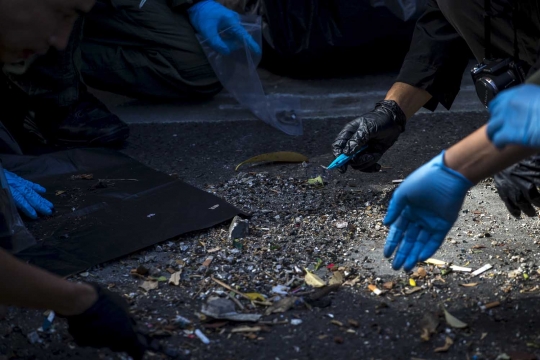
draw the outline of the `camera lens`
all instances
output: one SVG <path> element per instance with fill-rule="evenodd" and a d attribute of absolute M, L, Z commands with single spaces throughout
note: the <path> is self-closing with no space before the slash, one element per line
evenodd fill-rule
<path fill-rule="evenodd" d="M 476 91 L 479 98 L 482 103 L 486 107 L 499 91 L 497 85 L 492 78 L 488 77 L 482 77 L 475 82 Z"/>

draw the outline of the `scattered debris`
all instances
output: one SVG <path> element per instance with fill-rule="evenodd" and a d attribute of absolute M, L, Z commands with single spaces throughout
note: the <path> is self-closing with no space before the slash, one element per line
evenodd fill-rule
<path fill-rule="evenodd" d="M 411 295 L 415 293 L 423 290 L 423 288 L 421 287 L 414 287 L 410 289 L 407 289 L 404 291 L 405 295 Z"/>
<path fill-rule="evenodd" d="M 158 281 L 154 281 L 150 280 L 149 281 L 145 281 L 140 285 L 138 286 L 147 292 L 158 288 Z"/>
<path fill-rule="evenodd" d="M 321 279 L 316 275 L 315 274 L 310 272 L 309 270 L 305 269 L 306 273 L 304 280 L 305 280 L 306 284 L 307 284 L 314 287 L 321 287 L 326 286 L 326 282 Z"/>
<path fill-rule="evenodd" d="M 242 239 L 249 235 L 249 221 L 238 216 L 235 216 L 231 222 L 229 229 L 229 240 Z"/>
<path fill-rule="evenodd" d="M 392 290 L 394 286 L 394 282 L 393 282 L 389 281 L 391 282 L 386 282 L 381 286 L 387 290 Z"/>
<path fill-rule="evenodd" d="M 445 319 L 448 325 L 455 328 L 464 328 L 468 326 L 468 325 L 455 317 L 451 314 L 444 308 L 443 308 Z"/>
<path fill-rule="evenodd" d="M 210 210 L 214 210 L 218 208 L 219 206 L 219 204 L 217 204 L 209 208 Z"/>
<path fill-rule="evenodd" d="M 341 229 L 347 228 L 348 226 L 348 222 L 343 221 L 340 221 L 336 222 L 336 228 Z"/>
<path fill-rule="evenodd" d="M 283 313 L 295 306 L 302 304 L 302 300 L 300 298 L 296 297 L 292 296 L 294 297 L 287 297 L 280 300 L 275 303 L 266 310 L 265 315 L 269 315 L 273 313 Z"/>
<path fill-rule="evenodd" d="M 266 300 L 265 296 L 259 293 L 245 293 L 244 295 L 250 299 L 251 300 L 255 300 L 264 301 L 262 302 L 266 301 Z"/>
<path fill-rule="evenodd" d="M 435 347 L 434 352 L 440 353 L 438 352 L 447 352 L 453 344 L 454 343 L 452 339 L 451 338 L 447 336 L 445 340 L 445 344 L 441 347 L 436 348 Z"/>
<path fill-rule="evenodd" d="M 453 265 L 450 266 L 450 267 L 453 271 L 462 272 L 470 272 L 473 270 L 470 268 L 464 267 Z"/>
<path fill-rule="evenodd" d="M 203 343 L 207 345 L 210 344 L 210 340 L 203 334 L 201 330 L 197 329 L 196 329 L 194 333 Z"/>
<path fill-rule="evenodd" d="M 59 190 L 55 192 L 55 196 L 58 196 L 63 194 L 67 192 L 63 190 Z"/>
<path fill-rule="evenodd" d="M 409 281 L 410 286 L 414 287 L 418 286 L 416 284 L 416 281 L 414 279 L 410 278 Z"/>
<path fill-rule="evenodd" d="M 381 290 L 377 288 L 378 287 L 372 284 L 370 284 L 369 286 L 368 284 L 368 289 L 374 293 L 378 296 L 382 294 L 383 294 L 383 290 L 382 292 Z"/>
<path fill-rule="evenodd" d="M 39 335 L 36 331 L 33 331 L 27 334 L 27 338 L 31 345 L 32 344 L 41 343 L 42 341 L 42 340 Z"/>
<path fill-rule="evenodd" d="M 344 278 L 343 274 L 339 271 L 336 271 L 332 273 L 332 276 L 329 281 L 329 285 L 337 285 L 335 284 L 341 285 L 343 282 Z"/>
<path fill-rule="evenodd" d="M 478 283 L 463 283 L 465 284 L 460 284 L 460 286 L 467 287 L 474 287 L 478 285 Z"/>
<path fill-rule="evenodd" d="M 422 331 L 421 336 L 422 341 L 429 341 L 431 337 L 431 335 L 436 333 L 436 330 L 439 324 L 439 319 L 437 314 L 432 313 L 428 312 L 429 313 L 425 313 L 423 318 L 421 322 L 421 327 Z"/>
<path fill-rule="evenodd" d="M 482 307 L 485 309 L 489 309 L 494 308 L 500 306 L 500 302 L 498 301 L 494 301 L 496 302 L 492 302 L 487 304 Z"/>
<path fill-rule="evenodd" d="M 396 180 L 392 180 L 392 184 L 399 184 L 403 182 L 405 180 L 403 179 L 394 179 Z"/>
<path fill-rule="evenodd" d="M 308 184 L 311 185 L 324 186 L 324 182 L 321 176 L 320 175 L 314 178 L 308 179 Z"/>
<path fill-rule="evenodd" d="M 343 286 L 349 286 L 353 287 L 354 286 L 361 280 L 360 276 L 357 276 L 357 277 L 351 280 L 349 280 L 343 283 Z"/>
<path fill-rule="evenodd" d="M 282 152 L 277 152 L 262 154 L 248 159 L 242 162 L 236 166 L 235 171 L 237 171 L 243 165 L 248 163 L 269 162 L 283 162 L 298 163 L 307 162 L 310 160 L 305 156 L 297 152 L 280 151 Z"/>
<path fill-rule="evenodd" d="M 447 263 L 443 261 L 431 258 L 430 258 L 426 260 L 425 263 L 438 266 L 443 266 L 447 265 Z"/>
<path fill-rule="evenodd" d="M 262 327 L 257 326 L 253 327 L 247 326 L 242 326 L 238 327 L 231 329 L 231 333 L 236 333 L 253 332 L 260 332 L 262 329 Z"/>
<path fill-rule="evenodd" d="M 359 322 L 355 320 L 349 319 L 348 322 L 349 325 L 356 328 L 359 328 L 360 326 Z"/>
<path fill-rule="evenodd" d="M 476 276 L 481 274 L 486 271 L 487 271 L 492 268 L 492 265 L 488 264 L 486 264 L 472 273 L 472 276 Z"/>
<path fill-rule="evenodd" d="M 279 285 L 272 287 L 272 288 L 271 292 L 275 294 L 282 295 L 288 295 L 288 292 L 290 288 L 284 285 Z"/>
<path fill-rule="evenodd" d="M 291 325 L 296 326 L 301 324 L 302 322 L 302 320 L 300 319 L 293 319 L 290 321 Z"/>
<path fill-rule="evenodd" d="M 341 322 L 336 320 L 331 320 L 330 323 L 340 327 L 342 327 L 345 325 Z"/>
<path fill-rule="evenodd" d="M 222 320 L 224 320 L 254 322 L 258 321 L 262 315 L 258 314 L 245 314 L 237 313 L 235 309 L 235 303 L 229 299 L 219 298 L 210 298 L 208 302 L 204 304 L 201 310 L 201 313 L 212 318 Z"/>
<path fill-rule="evenodd" d="M 181 285 L 180 284 L 181 277 L 182 271 L 177 271 L 179 272 L 172 273 L 168 283 L 177 286 Z"/>
<path fill-rule="evenodd" d="M 93 180 L 94 177 L 93 174 L 79 174 L 77 175 L 73 175 L 71 176 L 71 180 Z"/>

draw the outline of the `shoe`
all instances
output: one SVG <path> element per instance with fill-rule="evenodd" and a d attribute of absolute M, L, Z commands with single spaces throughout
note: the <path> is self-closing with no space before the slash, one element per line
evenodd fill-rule
<path fill-rule="evenodd" d="M 82 91 L 78 103 L 66 108 L 61 108 L 48 106 L 27 112 L 24 122 L 24 128 L 34 134 L 42 143 L 52 143 L 70 146 L 98 146 L 118 144 L 126 140 L 129 136 L 129 127 L 115 115 L 111 113 L 103 103 L 86 91 Z"/>

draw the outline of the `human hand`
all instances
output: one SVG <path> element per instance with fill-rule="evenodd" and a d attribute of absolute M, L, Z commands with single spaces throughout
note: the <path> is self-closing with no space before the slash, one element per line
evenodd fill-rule
<path fill-rule="evenodd" d="M 209 41 L 209 45 L 215 50 L 224 55 L 227 55 L 241 46 L 246 43 L 249 49 L 259 56 L 262 52 L 259 46 L 252 37 L 241 24 L 239 14 L 212 0 L 204 0 L 195 4 L 188 9 L 188 12 L 191 23 L 198 33 L 200 33 L 205 39 Z M 221 31 L 225 31 L 224 39 L 220 35 Z"/>
<path fill-rule="evenodd" d="M 67 44 L 74 22 L 81 13 L 88 12 L 94 4 L 95 0 L 1 0 L 0 5 L 0 62 L 11 63 L 25 59 L 35 54 L 44 54 L 51 46 L 62 50 Z"/>
<path fill-rule="evenodd" d="M 97 285 L 93 285 L 97 292 L 97 301 L 88 309 L 81 314 L 66 317 L 69 325 L 69 331 L 78 345 L 99 348 L 107 347 L 116 352 L 125 352 L 136 360 L 142 359 L 148 346 L 146 340 L 142 335 L 137 333 L 134 326 L 135 322 L 129 314 L 126 302 L 118 295 L 102 288 Z"/>
<path fill-rule="evenodd" d="M 343 153 L 349 156 L 354 155 L 363 145 L 368 145 L 367 149 L 351 159 L 341 170 L 345 172 L 349 164 L 353 169 L 365 172 L 378 172 L 381 166 L 377 163 L 382 156 L 395 142 L 401 133 L 405 130 L 406 116 L 396 102 L 388 100 L 377 103 L 375 109 L 346 124 L 332 144 L 334 157 L 337 157 Z"/>
<path fill-rule="evenodd" d="M 35 219 L 38 217 L 38 213 L 42 215 L 51 215 L 54 205 L 50 202 L 39 195 L 45 193 L 46 189 L 39 185 L 24 179 L 9 171 L 4 170 L 5 176 L 13 198 L 17 208 L 27 216 L 30 218 Z"/>
<path fill-rule="evenodd" d="M 384 250 L 384 256 L 388 258 L 397 250 L 392 266 L 396 271 L 402 267 L 407 271 L 412 270 L 418 261 L 424 261 L 433 255 L 438 249 L 457 218 L 467 192 L 474 185 L 458 172 L 447 167 L 444 163 L 444 151 L 429 162 L 416 170 L 395 190 L 383 223 L 391 228 L 390 229 Z"/>
<path fill-rule="evenodd" d="M 524 84 L 502 92 L 489 104 L 489 109 L 491 116 L 487 126 L 487 131 L 488 137 L 496 147 L 502 148 L 508 145 L 519 145 L 527 147 L 531 147 L 540 148 L 540 85 Z"/>
<path fill-rule="evenodd" d="M 509 212 L 515 217 L 519 217 L 522 212 L 531 217 L 536 216 L 536 211 L 533 206 L 540 206 L 540 194 L 537 189 L 537 186 L 540 186 L 540 153 L 513 165 L 494 176 L 494 181 L 500 197 L 504 202 Z"/>

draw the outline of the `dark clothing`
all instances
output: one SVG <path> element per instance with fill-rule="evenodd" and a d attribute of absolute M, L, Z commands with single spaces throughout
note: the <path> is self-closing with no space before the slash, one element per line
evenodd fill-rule
<path fill-rule="evenodd" d="M 446 109 L 450 108 L 459 90 L 463 73 L 466 69 L 471 51 L 478 62 L 482 61 L 484 54 L 484 0 L 430 0 L 426 11 L 418 20 L 409 51 L 405 59 L 397 80 L 428 91 L 433 97 L 424 107 L 433 111 L 440 102 Z M 539 67 L 540 35 L 540 7 L 536 0 L 520 0 L 517 9 L 516 19 L 520 59 L 526 62 L 531 67 L 530 74 Z M 512 16 L 513 0 L 491 0 L 493 12 L 491 38 L 493 58 L 507 58 L 514 54 L 514 34 Z"/>
<path fill-rule="evenodd" d="M 11 80 L 24 90 L 36 102 L 44 101 L 49 105 L 64 107 L 72 105 L 78 101 L 82 85 L 81 77 L 89 85 L 99 89 L 133 97 L 170 99 L 213 96 L 223 88 L 214 73 L 198 41 L 184 9 L 192 1 L 188 0 L 148 0 L 143 7 L 139 9 L 140 0 L 98 0 L 91 12 L 78 22 L 73 31 L 67 49 L 63 51 L 52 49 L 44 56 L 37 59 L 23 75 L 14 74 L 4 70 Z"/>

